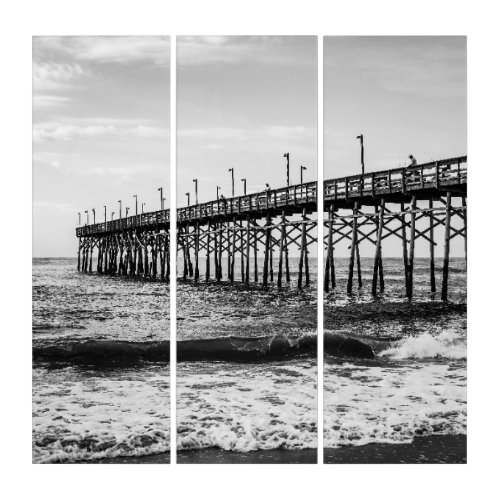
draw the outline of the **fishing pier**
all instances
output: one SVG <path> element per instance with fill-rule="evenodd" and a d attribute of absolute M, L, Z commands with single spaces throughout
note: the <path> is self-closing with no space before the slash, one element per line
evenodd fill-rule
<path fill-rule="evenodd" d="M 431 292 L 436 292 L 436 271 L 435 248 L 438 244 L 436 228 L 444 227 L 441 298 L 447 301 L 451 239 L 460 235 L 463 239 L 466 256 L 467 236 L 467 157 L 463 156 L 413 166 L 326 180 L 323 184 L 324 193 L 323 220 L 324 228 L 325 270 L 323 287 L 326 293 L 337 286 L 335 258 L 336 244 L 347 242 L 349 250 L 347 293 L 352 294 L 356 276 L 358 287 L 363 287 L 359 246 L 364 240 L 374 245 L 374 260 L 371 286 L 373 295 L 384 291 L 383 244 L 388 237 L 400 239 L 404 266 L 406 296 L 412 298 L 416 239 L 421 238 L 429 244 L 429 283 Z M 196 282 L 262 283 L 266 287 L 273 281 L 278 286 L 308 286 L 311 280 L 309 257 L 311 246 L 317 242 L 318 209 L 317 204 L 317 182 L 310 182 L 231 198 L 222 198 L 177 209 L 176 255 L 181 259 L 180 279 Z M 161 210 L 102 223 L 82 226 L 75 230 L 79 239 L 78 271 L 93 272 L 93 250 L 97 249 L 97 273 L 137 276 L 147 278 L 168 280 L 170 276 L 169 251 L 170 210 Z M 298 250 L 297 269 L 291 270 L 289 254 L 292 249 Z"/>

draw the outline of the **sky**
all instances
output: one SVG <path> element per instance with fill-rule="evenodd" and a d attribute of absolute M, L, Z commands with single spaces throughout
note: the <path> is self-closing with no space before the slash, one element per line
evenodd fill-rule
<path fill-rule="evenodd" d="M 129 215 L 135 213 L 134 193 L 138 195 L 139 205 L 146 203 L 144 211 L 160 209 L 159 187 L 163 186 L 167 207 L 169 195 L 170 42 L 168 37 L 33 37 L 33 257 L 76 256 L 77 242 L 74 229 L 78 224 L 78 212 L 82 213 L 82 225 L 86 220 L 85 209 L 93 222 L 92 207 L 96 209 L 96 223 L 104 220 L 104 204 L 109 221 L 113 210 L 118 217 L 120 199 L 125 213 L 125 207 L 130 207 Z"/>
<path fill-rule="evenodd" d="M 466 80 L 466 37 L 324 37 L 324 78 L 325 178 L 333 178 L 360 173 L 360 148 L 357 135 L 364 134 L 366 172 L 405 166 L 408 162 L 408 155 L 413 154 L 419 163 L 463 155 L 467 153 L 466 120 L 467 89 Z"/>
<path fill-rule="evenodd" d="M 304 181 L 312 181 L 317 179 L 317 38 L 312 36 L 282 37 L 275 36 L 189 37 L 177 38 L 177 178 L 178 206 L 185 206 L 187 202 L 186 192 L 191 192 L 190 202 L 194 203 L 194 179 L 198 178 L 198 202 L 216 200 L 217 186 L 221 186 L 221 194 L 231 197 L 231 174 L 227 169 L 235 168 L 235 195 L 243 194 L 243 178 L 247 178 L 247 193 L 263 191 L 267 182 L 273 188 L 286 186 L 286 160 L 282 154 L 290 152 L 290 184 L 300 183 L 300 165 L 305 166 Z"/>
<path fill-rule="evenodd" d="M 465 37 L 324 37 L 324 176 L 328 179 L 361 173 L 359 134 L 364 134 L 366 172 L 407 166 L 410 153 L 421 163 L 467 154 L 467 70 Z M 386 255 L 401 256 L 401 241 L 391 237 L 384 241 L 384 251 Z M 463 239 L 458 237 L 451 245 L 452 255 L 463 256 Z M 416 255 L 429 256 L 428 243 L 417 239 Z M 359 246 L 362 254 L 373 256 L 374 246 L 368 242 Z M 338 247 L 338 255 L 348 255 L 346 245 Z M 436 255 L 442 255 L 442 243 L 436 249 Z M 442 231 L 438 230 L 437 237 L 442 241 Z"/>

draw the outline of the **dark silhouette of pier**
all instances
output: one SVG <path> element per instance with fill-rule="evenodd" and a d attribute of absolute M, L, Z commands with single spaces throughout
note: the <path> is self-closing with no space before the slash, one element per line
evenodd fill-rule
<path fill-rule="evenodd" d="M 446 301 L 448 293 L 450 242 L 456 235 L 464 238 L 466 253 L 467 223 L 467 157 L 463 156 L 407 167 L 326 180 L 324 184 L 325 270 L 323 287 L 326 292 L 336 286 L 334 250 L 337 244 L 344 240 L 349 242 L 350 253 L 347 292 L 352 293 L 356 265 L 358 287 L 362 286 L 359 244 L 366 240 L 374 245 L 374 266 L 371 284 L 373 294 L 384 291 L 383 258 L 383 243 L 388 237 L 399 238 L 402 243 L 402 256 L 404 261 L 406 294 L 412 298 L 415 242 L 419 237 L 429 243 L 429 281 L 431 292 L 436 292 L 435 228 L 444 226 L 444 255 L 442 273 L 441 298 Z M 317 182 L 309 182 L 296 185 L 228 198 L 222 198 L 177 209 L 177 252 L 182 261 L 180 276 L 183 280 L 240 283 L 260 282 L 265 286 L 274 281 L 278 287 L 292 284 L 289 253 L 292 248 L 298 248 L 298 269 L 293 284 L 300 288 L 310 285 L 309 254 L 311 245 L 317 242 L 316 232 L 318 220 Z M 78 227 L 75 233 L 79 239 L 78 266 L 79 271 L 92 272 L 92 253 L 97 248 L 97 273 L 168 279 L 170 275 L 169 254 L 169 209 Z M 417 222 L 421 226 L 425 221 L 426 229 L 417 228 Z"/>

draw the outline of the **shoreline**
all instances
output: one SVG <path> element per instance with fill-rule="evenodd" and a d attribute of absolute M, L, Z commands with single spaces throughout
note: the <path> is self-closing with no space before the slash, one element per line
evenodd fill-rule
<path fill-rule="evenodd" d="M 459 435 L 436 435 L 415 437 L 412 443 L 374 443 L 358 446 L 347 446 L 339 448 L 324 448 L 324 464 L 467 464 L 467 435 Z M 246 452 L 233 452 L 214 447 L 192 450 L 183 450 L 177 451 L 177 464 L 317 464 L 317 449 L 308 449 L 290 450 L 284 449 L 258 450 Z M 170 464 L 170 451 L 151 455 L 135 456 L 113 457 L 70 463 L 85 464 Z"/>
<path fill-rule="evenodd" d="M 324 448 L 324 464 L 467 464 L 467 437 L 464 433 L 458 435 L 435 435 L 415 437 L 411 443 L 394 444 L 390 443 L 373 443 L 360 446 L 350 446 L 338 448 Z"/>

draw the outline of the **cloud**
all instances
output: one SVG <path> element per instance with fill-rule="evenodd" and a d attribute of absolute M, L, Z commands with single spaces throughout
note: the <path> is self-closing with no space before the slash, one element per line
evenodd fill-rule
<path fill-rule="evenodd" d="M 79 64 L 73 64 L 50 62 L 37 62 L 35 61 L 33 65 L 33 91 L 60 90 L 69 89 L 74 85 L 82 82 L 87 79 L 90 75 L 88 71 L 83 69 Z"/>
<path fill-rule="evenodd" d="M 168 37 L 154 36 L 77 36 L 73 37 L 36 37 L 35 42 L 35 56 L 41 58 L 45 57 L 50 53 L 56 53 L 72 60 L 88 61 L 98 63 L 115 63 L 120 64 L 135 61 L 147 61 L 156 65 L 165 66 L 169 65 L 170 57 L 170 41 Z"/>
<path fill-rule="evenodd" d="M 139 125 L 131 126 L 119 126 L 112 124 L 72 125 L 67 125 L 59 123 L 42 123 L 34 125 L 33 132 L 33 139 L 35 142 L 56 141 L 70 141 L 108 136 L 113 136 L 151 138 L 169 138 L 168 129 L 159 127 Z"/>
<path fill-rule="evenodd" d="M 68 105 L 74 101 L 71 98 L 62 96 L 46 95 L 33 95 L 33 107 L 38 108 L 50 108 Z"/>
<path fill-rule="evenodd" d="M 178 38 L 177 47 L 178 54 L 177 61 L 179 66 L 200 66 L 218 64 L 246 64 L 250 62 L 271 65 L 288 65 L 301 66 L 305 64 L 316 64 L 315 52 L 311 50 L 311 43 L 316 41 L 315 37 L 246 36 L 182 36 Z"/>
<path fill-rule="evenodd" d="M 277 139 L 289 141 L 295 141 L 305 139 L 315 138 L 317 134 L 316 128 L 311 128 L 299 126 L 271 125 L 257 128 L 230 128 L 223 127 L 201 128 L 189 128 L 179 129 L 177 135 L 180 138 L 193 138 L 205 140 L 209 145 L 203 146 L 207 149 L 222 149 L 228 146 L 224 144 L 219 144 L 222 140 L 229 144 L 234 141 L 251 142 L 264 139 Z"/>

